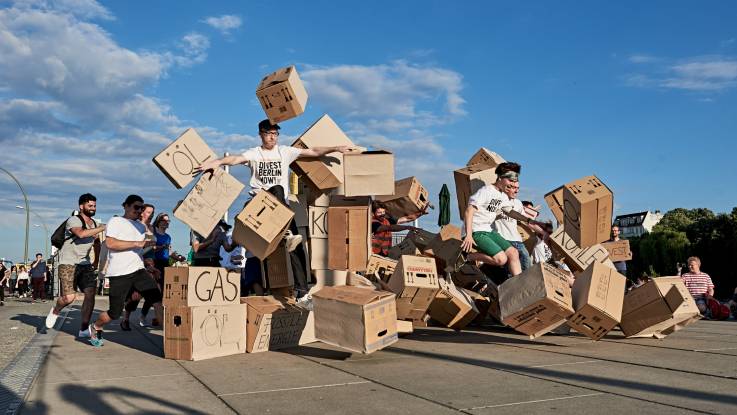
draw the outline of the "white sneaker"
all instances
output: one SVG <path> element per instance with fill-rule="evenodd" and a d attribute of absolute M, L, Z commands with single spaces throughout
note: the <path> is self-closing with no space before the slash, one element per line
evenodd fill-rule
<path fill-rule="evenodd" d="M 78 333 L 78 338 L 90 338 L 90 334 L 89 329 L 84 329 L 86 330 L 80 330 Z"/>
<path fill-rule="evenodd" d="M 302 240 L 302 235 L 292 235 L 291 231 L 287 231 L 284 237 L 285 241 L 285 246 L 288 252 L 292 252 L 301 244 Z"/>
<path fill-rule="evenodd" d="M 144 327 L 149 327 L 148 322 L 147 324 L 145 317 L 144 319 L 143 317 L 139 319 L 138 324 L 141 327 L 146 328 Z"/>
<path fill-rule="evenodd" d="M 45 322 L 46 328 L 49 329 L 53 328 L 55 326 L 58 316 L 59 315 L 54 313 L 54 307 L 52 307 L 47 316 Z"/>

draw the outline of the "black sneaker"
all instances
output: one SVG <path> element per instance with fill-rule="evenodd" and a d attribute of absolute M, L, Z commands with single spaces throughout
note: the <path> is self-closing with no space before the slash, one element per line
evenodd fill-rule
<path fill-rule="evenodd" d="M 120 324 L 121 329 L 124 331 L 132 331 L 129 320 L 122 320 Z"/>

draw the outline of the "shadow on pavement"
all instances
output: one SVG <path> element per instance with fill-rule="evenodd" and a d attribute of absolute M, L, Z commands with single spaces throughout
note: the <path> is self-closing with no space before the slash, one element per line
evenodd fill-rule
<path fill-rule="evenodd" d="M 22 323 L 35 328 L 37 333 L 46 334 L 47 330 L 45 326 L 45 316 L 32 315 L 26 314 L 19 314 L 9 319 L 14 321 L 18 321 Z"/>
<path fill-rule="evenodd" d="M 168 401 L 154 395 L 113 387 L 91 388 L 83 385 L 75 384 L 63 385 L 58 391 L 64 400 L 76 406 L 80 413 L 113 415 L 122 414 L 137 414 L 142 415 L 168 413 L 183 413 L 199 415 L 205 415 L 205 413 L 180 404 Z M 49 410 L 43 402 L 29 402 L 21 408 L 23 414 L 48 414 Z M 143 405 L 149 406 L 153 404 L 160 408 L 154 409 L 142 409 Z"/>
<path fill-rule="evenodd" d="M 493 369 L 544 380 L 556 380 L 580 387 L 591 387 L 587 385 L 582 385 L 581 382 L 609 388 L 613 387 L 622 388 L 643 393 L 650 393 L 696 399 L 706 402 L 716 402 L 731 405 L 737 405 L 737 394 L 731 394 L 714 393 L 663 385 L 659 385 L 634 381 L 599 376 L 588 374 L 570 373 L 548 368 L 530 367 L 501 362 L 445 354 L 433 352 L 412 350 L 395 347 L 391 347 L 391 352 L 401 354 L 460 363 Z M 632 396 L 635 400 L 639 398 Z"/>
<path fill-rule="evenodd" d="M 539 338 L 534 341 L 522 338 L 501 336 L 494 334 L 495 329 L 483 328 L 471 328 L 460 333 L 454 330 L 439 328 L 441 329 L 435 329 L 415 328 L 413 333 L 402 336 L 403 339 L 422 341 L 456 343 L 499 344 L 528 345 L 558 347 L 566 347 L 562 345 L 543 341 Z M 515 333 L 517 332 L 502 329 L 501 332 L 510 333 Z"/>

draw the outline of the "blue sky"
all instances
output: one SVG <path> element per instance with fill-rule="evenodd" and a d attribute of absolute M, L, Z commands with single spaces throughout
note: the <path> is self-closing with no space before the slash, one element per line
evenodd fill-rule
<path fill-rule="evenodd" d="M 582 176 L 596 174 L 614 190 L 617 214 L 641 210 L 704 207 L 720 212 L 737 207 L 737 168 L 732 161 L 737 123 L 737 5 L 731 2 L 556 2 L 455 2 L 280 2 L 278 10 L 272 2 L 96 2 L 89 0 L 0 2 L 0 140 L 5 150 L 0 165 L 16 174 L 29 192 L 32 207 L 53 230 L 74 207 L 79 194 L 89 191 L 98 196 L 98 218 L 107 221 L 128 193 L 138 193 L 168 213 L 187 191 L 174 189 L 149 159 L 187 127 L 195 127 L 216 151 L 240 151 L 257 143 L 255 126 L 264 116 L 253 94 L 260 77 L 282 66 L 296 64 L 311 96 L 305 114 L 283 123 L 281 143 L 288 144 L 323 113 L 329 113 L 356 143 L 395 151 L 398 178 L 417 174 L 435 198 L 443 182 L 453 191 L 452 170 L 461 166 L 482 145 L 523 164 L 522 196 L 540 204 L 545 191 Z M 22 200 L 14 183 L 4 176 L 0 181 L 0 256 L 17 260 L 22 256 L 23 232 Z M 186 227 L 175 220 L 172 230 L 175 248 L 187 253 Z M 30 251 L 43 251 L 44 232 L 32 227 Z M 247 183 L 247 169 L 237 166 L 233 174 Z M 432 229 L 434 214 L 420 222 Z"/>

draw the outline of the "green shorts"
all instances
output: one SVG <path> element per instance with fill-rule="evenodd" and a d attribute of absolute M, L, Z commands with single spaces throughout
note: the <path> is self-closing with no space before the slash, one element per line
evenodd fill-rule
<path fill-rule="evenodd" d="M 472 237 L 478 248 L 481 252 L 493 257 L 493 256 L 510 248 L 512 245 L 497 232 L 493 231 L 489 232 L 485 231 L 472 232 Z"/>

